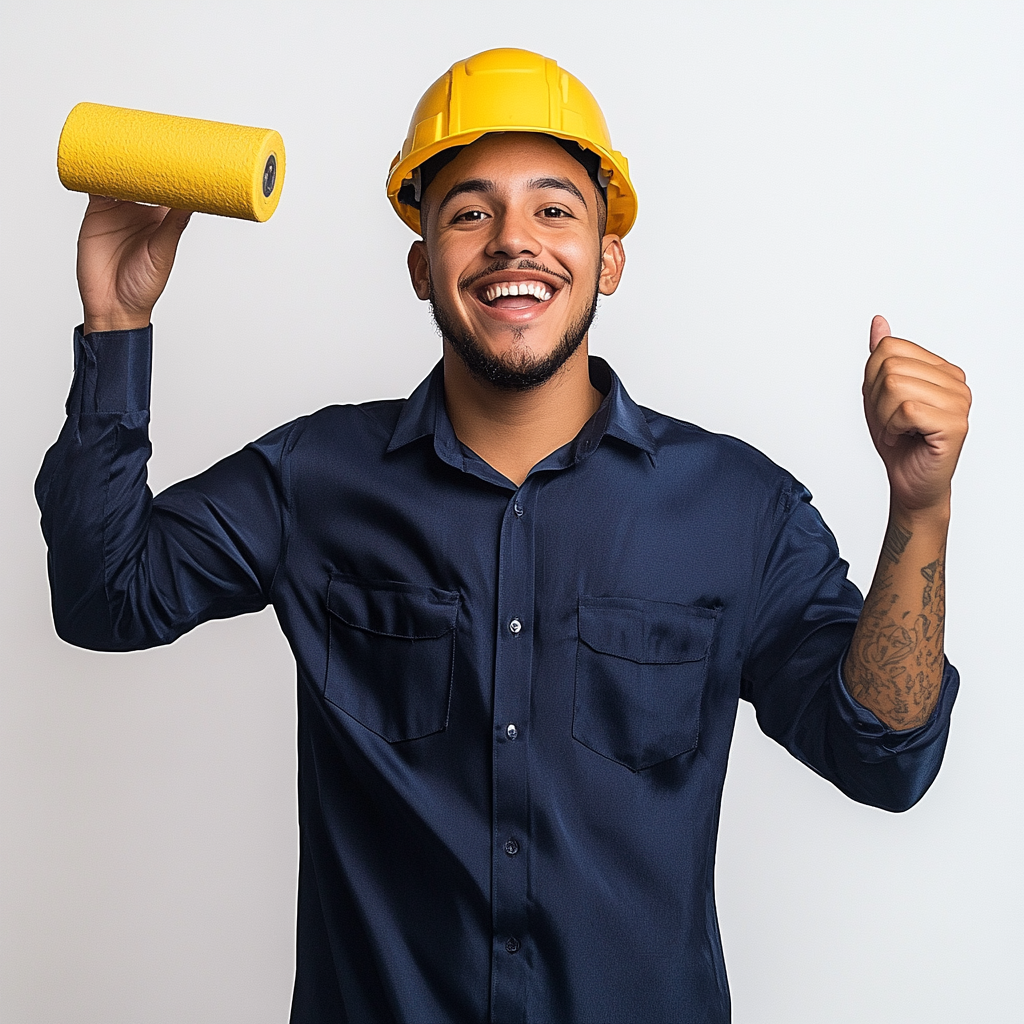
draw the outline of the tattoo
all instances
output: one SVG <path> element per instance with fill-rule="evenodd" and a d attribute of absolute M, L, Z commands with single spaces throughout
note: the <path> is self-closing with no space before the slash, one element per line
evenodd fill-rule
<path fill-rule="evenodd" d="M 846 663 L 846 679 L 852 696 L 895 729 L 906 729 L 925 724 L 937 700 L 943 672 L 943 641 L 945 612 L 944 547 L 937 559 L 919 569 L 923 583 L 920 612 L 914 615 L 911 595 L 904 599 L 896 592 L 892 568 L 898 564 L 910 538 L 910 533 L 893 524 L 883 546 L 878 573 L 869 592 Z"/>
<path fill-rule="evenodd" d="M 938 559 L 921 569 L 921 575 L 926 579 L 926 584 L 923 591 L 922 600 L 922 608 L 927 608 L 932 599 L 932 590 L 939 570 L 940 562 Z"/>
<path fill-rule="evenodd" d="M 882 549 L 882 556 L 894 565 L 898 564 L 912 536 L 911 532 L 902 528 L 894 522 L 886 533 Z"/>

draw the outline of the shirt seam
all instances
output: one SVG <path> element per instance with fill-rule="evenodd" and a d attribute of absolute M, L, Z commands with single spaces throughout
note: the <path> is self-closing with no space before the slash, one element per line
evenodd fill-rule
<path fill-rule="evenodd" d="M 114 633 L 114 618 L 112 613 L 111 584 L 111 573 L 109 563 L 109 539 L 110 517 L 109 510 L 111 477 L 117 448 L 117 437 L 121 425 L 119 421 L 111 432 L 109 443 L 109 455 L 105 462 L 107 466 L 104 482 L 103 507 L 102 552 L 104 602 L 107 616 L 107 635 L 113 637 Z"/>
<path fill-rule="evenodd" d="M 288 431 L 282 444 L 278 461 L 278 476 L 281 505 L 281 534 L 278 559 L 266 593 L 269 603 L 274 604 L 274 592 L 289 549 L 294 523 L 292 504 L 291 468 L 288 460 L 292 452 L 292 439 L 300 425 L 305 425 L 309 417 L 302 417 L 294 422 Z"/>

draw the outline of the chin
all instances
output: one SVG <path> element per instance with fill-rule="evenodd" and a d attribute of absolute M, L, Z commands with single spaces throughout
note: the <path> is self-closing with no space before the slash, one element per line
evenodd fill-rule
<path fill-rule="evenodd" d="M 477 348 L 490 359 L 511 365 L 527 365 L 545 362 L 554 356 L 560 345 L 562 336 L 556 335 L 549 338 L 539 339 L 532 336 L 494 339 L 477 334 L 471 335 Z"/>
<path fill-rule="evenodd" d="M 556 329 L 548 326 L 541 332 L 536 324 L 520 327 L 513 325 L 495 331 L 494 325 L 487 324 L 479 336 L 469 327 L 448 316 L 444 306 L 431 298 L 431 310 L 438 330 L 474 377 L 500 389 L 514 391 L 527 391 L 543 385 L 557 373 L 581 346 L 596 312 L 597 296 L 595 291 L 594 303 L 584 314 L 563 327 L 563 333 L 559 336 Z"/>

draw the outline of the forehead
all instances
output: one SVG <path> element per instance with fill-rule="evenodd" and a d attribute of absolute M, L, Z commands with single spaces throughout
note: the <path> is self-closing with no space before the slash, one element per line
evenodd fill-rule
<path fill-rule="evenodd" d="M 485 135 L 461 151 L 455 159 L 441 170 L 428 188 L 425 196 L 436 202 L 457 182 L 469 178 L 485 178 L 493 182 L 499 189 L 516 185 L 532 179 L 555 176 L 568 178 L 582 189 L 589 183 L 589 176 L 580 162 L 574 159 L 551 137 L 540 133 L 508 132 Z"/>

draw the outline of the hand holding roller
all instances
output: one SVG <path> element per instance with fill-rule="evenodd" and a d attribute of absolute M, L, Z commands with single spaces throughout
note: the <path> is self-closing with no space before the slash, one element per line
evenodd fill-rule
<path fill-rule="evenodd" d="M 84 333 L 145 328 L 150 322 L 152 309 L 165 287 L 173 265 L 180 236 L 191 216 L 190 212 L 120 201 L 94 195 L 90 199 L 78 240 L 77 276 L 84 309 Z"/>
<path fill-rule="evenodd" d="M 265 222 L 276 209 L 284 181 L 285 155 L 282 137 L 275 131 L 80 102 L 68 115 L 58 145 L 58 177 L 67 188 L 92 194 L 79 237 L 77 274 L 84 308 L 84 332 L 145 328 L 172 268 L 178 241 L 192 211 Z"/>
<path fill-rule="evenodd" d="M 282 191 L 285 169 L 284 141 L 276 131 L 81 102 L 69 114 L 60 137 L 57 162 L 60 181 L 69 189 L 118 199 L 257 221 L 266 221 L 275 211 Z"/>

